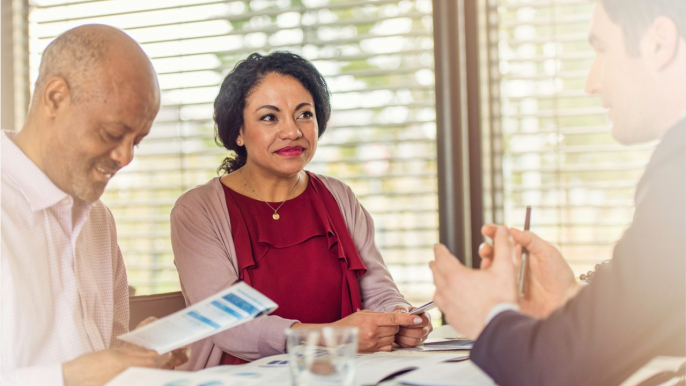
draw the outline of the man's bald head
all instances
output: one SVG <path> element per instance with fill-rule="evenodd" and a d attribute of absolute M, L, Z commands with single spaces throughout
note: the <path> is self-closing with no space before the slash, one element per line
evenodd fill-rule
<path fill-rule="evenodd" d="M 40 97 L 44 87 L 51 78 L 58 77 L 63 78 L 69 86 L 72 103 L 78 103 L 96 96 L 104 91 L 100 86 L 104 76 L 103 71 L 108 72 L 113 67 L 127 64 L 141 66 L 137 69 L 146 69 L 157 87 L 156 75 L 148 58 L 136 42 L 121 30 L 105 25 L 84 25 L 67 31 L 58 37 L 47 46 L 43 53 L 39 69 L 39 75 L 35 85 L 33 105 L 36 97 Z"/>
<path fill-rule="evenodd" d="M 149 132 L 160 105 L 160 93 L 156 75 L 150 60 L 137 43 L 122 31 L 112 27 L 101 25 L 86 25 L 69 30 L 54 40 L 44 52 L 27 122 L 14 141 L 61 190 L 83 201 L 92 202 L 99 198 L 110 178 L 122 167 L 131 162 L 135 147 Z"/>

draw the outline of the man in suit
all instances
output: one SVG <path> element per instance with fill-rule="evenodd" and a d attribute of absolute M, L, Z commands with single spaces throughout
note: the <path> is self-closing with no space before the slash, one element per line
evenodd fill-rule
<path fill-rule="evenodd" d="M 685 355 L 686 231 L 686 0 L 596 0 L 589 39 L 596 55 L 587 80 L 586 91 L 601 98 L 613 124 L 612 136 L 625 145 L 661 139 L 638 185 L 635 198 L 636 209 L 632 223 L 614 249 L 612 262 L 600 268 L 588 286 L 576 284 L 571 270 L 556 248 L 531 233 L 489 224 L 481 232 L 494 240 L 494 245 L 482 244 L 480 251 L 483 261 L 480 271 L 466 268 L 441 244 L 435 247 L 435 261 L 431 263 L 436 286 L 435 301 L 452 327 L 476 340 L 470 358 L 500 385 L 607 385 L 619 383 L 656 355 Z M 530 251 L 525 297 L 518 299 L 516 274 L 520 251 L 513 243 Z"/>

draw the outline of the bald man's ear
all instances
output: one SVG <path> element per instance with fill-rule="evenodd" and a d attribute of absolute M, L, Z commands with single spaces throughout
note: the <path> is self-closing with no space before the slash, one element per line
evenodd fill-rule
<path fill-rule="evenodd" d="M 645 47 L 649 55 L 656 71 L 660 71 L 671 65 L 676 58 L 678 50 L 680 37 L 676 24 L 672 19 L 664 16 L 660 16 L 654 20 L 646 35 L 648 47 Z"/>
<path fill-rule="evenodd" d="M 70 91 L 66 80 L 60 77 L 55 77 L 48 80 L 43 89 L 41 101 L 41 107 L 49 117 L 53 118 L 57 115 L 60 108 L 62 108 L 70 102 Z"/>

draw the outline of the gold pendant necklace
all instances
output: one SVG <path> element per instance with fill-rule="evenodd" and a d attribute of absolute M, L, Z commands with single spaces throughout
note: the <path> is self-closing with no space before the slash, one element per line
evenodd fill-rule
<path fill-rule="evenodd" d="M 245 187 L 251 190 L 254 195 L 255 195 L 262 201 L 270 207 L 274 212 L 271 217 L 275 220 L 280 220 L 280 216 L 277 211 L 281 208 L 294 192 L 299 183 L 301 175 L 298 172 L 298 179 L 296 183 L 291 191 L 284 201 L 276 208 L 273 207 L 265 200 L 253 189 L 248 184 L 244 177 L 242 171 L 242 167 L 238 171 L 244 183 Z"/>

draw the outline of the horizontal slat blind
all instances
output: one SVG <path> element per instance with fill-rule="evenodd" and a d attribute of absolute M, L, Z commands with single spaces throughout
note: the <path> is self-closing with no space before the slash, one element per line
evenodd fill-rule
<path fill-rule="evenodd" d="M 606 113 L 597 97 L 586 96 L 584 92 L 585 79 L 594 56 L 587 42 L 593 2 L 585 0 L 498 0 L 499 30 L 498 52 L 501 73 L 501 116 L 504 148 L 503 161 L 505 200 L 504 216 L 508 224 L 521 227 L 524 221 L 525 205 L 533 205 L 532 230 L 559 247 L 562 253 L 570 262 L 577 275 L 593 268 L 594 263 L 611 258 L 614 245 L 630 222 L 633 214 L 633 193 L 655 144 L 622 147 L 612 139 Z"/>
<path fill-rule="evenodd" d="M 428 300 L 434 291 L 427 263 L 432 257 L 431 247 L 438 239 L 432 22 L 430 0 L 385 0 L 369 1 L 301 0 L 199 1 L 182 0 L 110 1 L 86 1 L 36 0 L 30 16 L 30 31 L 33 78 L 44 46 L 65 30 L 85 23 L 103 23 L 122 28 L 140 43 L 155 65 L 162 90 L 162 106 L 151 133 L 137 150 L 135 160 L 112 180 L 103 199 L 114 213 L 118 225 L 120 246 L 126 259 L 130 282 L 141 293 L 155 293 L 179 289 L 169 237 L 169 214 L 175 200 L 184 191 L 213 177 L 226 152 L 213 143 L 212 104 L 224 75 L 240 60 L 255 51 L 289 50 L 308 57 L 326 77 L 332 92 L 333 112 L 329 127 L 308 170 L 340 178 L 349 184 L 375 219 L 377 242 L 401 290 L 415 302 Z"/>

